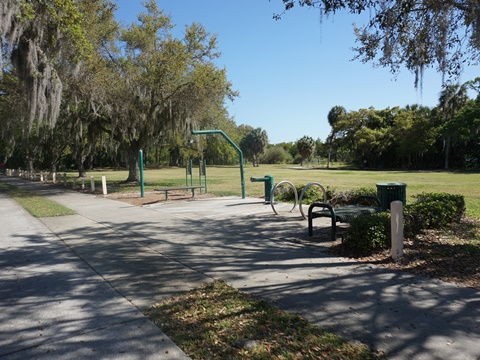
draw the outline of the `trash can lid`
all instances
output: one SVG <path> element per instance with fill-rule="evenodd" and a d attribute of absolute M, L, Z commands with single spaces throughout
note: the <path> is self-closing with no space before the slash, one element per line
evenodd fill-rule
<path fill-rule="evenodd" d="M 376 183 L 377 186 L 404 186 L 408 185 L 406 183 L 394 182 L 382 182 L 380 183 Z"/>

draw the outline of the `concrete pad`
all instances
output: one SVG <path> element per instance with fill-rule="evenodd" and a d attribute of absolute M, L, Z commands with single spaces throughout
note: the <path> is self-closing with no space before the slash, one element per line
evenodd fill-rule
<path fill-rule="evenodd" d="M 153 252 L 149 253 L 145 252 L 133 252 L 110 257 L 97 256 L 93 253 L 84 255 L 85 261 L 91 266 L 105 279 L 109 281 L 124 278 L 128 278 L 134 281 L 140 277 L 146 275 L 158 275 L 186 271 L 191 271 L 191 269 L 185 269 L 185 266 L 179 263 Z"/>
<path fill-rule="evenodd" d="M 5 358 L 11 360 L 35 359 L 40 360 L 112 359 L 119 360 L 136 360 L 143 359 L 148 360 L 189 359 L 169 338 L 159 331 L 157 327 L 146 318 L 139 319 L 83 333 L 72 337 L 67 337 L 54 341 L 47 341 L 41 345 L 12 353 L 8 354 Z"/>
<path fill-rule="evenodd" d="M 151 275 L 144 275 L 133 279 L 129 278 L 122 278 L 111 280 L 110 283 L 128 300 L 140 310 L 143 311 L 158 303 L 196 288 L 201 285 L 213 281 L 213 279 L 197 272 L 192 270 L 185 270 L 181 271 L 163 272 L 161 274 Z"/>

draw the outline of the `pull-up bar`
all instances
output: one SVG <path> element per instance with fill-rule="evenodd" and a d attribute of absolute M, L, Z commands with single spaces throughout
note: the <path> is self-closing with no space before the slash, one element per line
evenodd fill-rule
<path fill-rule="evenodd" d="M 244 174 L 244 168 L 243 153 L 241 149 L 221 130 L 199 130 L 195 131 L 196 130 L 192 131 L 193 136 L 194 135 L 207 134 L 219 134 L 221 135 L 235 148 L 239 155 L 240 167 L 241 184 L 242 190 L 242 198 L 246 197 L 245 185 Z"/>

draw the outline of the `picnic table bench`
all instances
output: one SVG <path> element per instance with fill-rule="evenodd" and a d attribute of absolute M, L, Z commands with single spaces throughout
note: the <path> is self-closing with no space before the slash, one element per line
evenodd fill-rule
<path fill-rule="evenodd" d="M 327 217 L 331 218 L 332 236 L 332 240 L 336 241 L 336 222 L 348 223 L 354 218 L 364 214 L 374 214 L 382 211 L 380 200 L 374 196 L 358 196 L 355 200 L 353 205 L 348 205 L 337 207 L 333 207 L 326 203 L 315 202 L 310 205 L 308 211 L 308 230 L 309 236 L 313 236 L 313 218 Z M 366 202 L 374 203 L 375 206 L 362 204 Z M 322 208 L 322 210 L 313 211 L 316 209 L 314 208 Z"/>
<path fill-rule="evenodd" d="M 182 190 L 184 191 L 191 190 L 192 194 L 192 197 L 194 197 L 195 193 L 195 189 L 201 189 L 206 187 L 203 185 L 193 185 L 191 186 L 182 186 L 176 187 L 162 188 L 154 189 L 154 191 L 164 192 L 165 194 L 165 200 L 168 201 L 168 192 L 171 191 L 175 191 Z"/>

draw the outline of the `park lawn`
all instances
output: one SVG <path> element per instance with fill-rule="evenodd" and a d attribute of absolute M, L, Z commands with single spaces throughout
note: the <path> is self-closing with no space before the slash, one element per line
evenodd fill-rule
<path fill-rule="evenodd" d="M 0 184 L 0 191 L 4 192 L 14 199 L 32 215 L 38 218 L 72 215 L 76 214 L 76 212 L 64 206 L 46 198 L 36 195 L 30 191 L 22 190 L 17 187 L 6 184 Z"/>
<path fill-rule="evenodd" d="M 264 192 L 264 184 L 260 182 L 250 182 L 250 177 L 262 177 L 268 174 L 273 176 L 275 183 L 285 179 L 296 185 L 304 185 L 310 182 L 319 182 L 326 188 L 333 188 L 339 191 L 363 187 L 374 187 L 377 182 L 402 182 L 407 184 L 407 202 L 413 201 L 413 196 L 423 192 L 443 192 L 463 195 L 466 201 L 468 217 L 480 218 L 480 173 L 470 172 L 420 171 L 372 171 L 341 169 L 327 169 L 323 167 L 302 167 L 295 165 L 261 165 L 255 168 L 248 164 L 244 170 L 245 187 L 247 196 L 261 196 Z M 238 166 L 207 166 L 207 180 L 208 192 L 220 196 L 241 196 L 242 192 L 240 170 Z M 185 168 L 173 167 L 165 167 L 160 169 L 146 169 L 144 174 L 145 184 L 145 191 L 152 191 L 156 188 L 185 185 L 186 173 Z M 109 193 L 118 192 L 140 191 L 139 185 L 121 184 L 128 176 L 128 171 L 109 171 L 95 170 L 87 174 L 94 177 L 97 184 L 97 189 L 101 189 L 101 176 L 106 176 Z M 193 168 L 193 181 L 195 185 L 199 184 L 198 168 Z M 67 177 L 72 178 L 79 174 L 73 173 L 67 173 Z"/>

